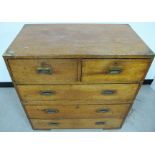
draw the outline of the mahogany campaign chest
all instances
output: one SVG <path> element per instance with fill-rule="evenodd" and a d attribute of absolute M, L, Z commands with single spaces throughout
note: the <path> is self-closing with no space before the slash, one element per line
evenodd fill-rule
<path fill-rule="evenodd" d="M 21 31 L 4 54 L 4 58 L 13 81 L 16 90 L 33 129 L 53 129 L 76 128 L 100 128 L 107 129 L 120 128 L 122 125 L 129 111 L 153 59 L 153 53 L 131 28 L 129 25 L 123 24 L 35 24 L 25 25 Z"/>

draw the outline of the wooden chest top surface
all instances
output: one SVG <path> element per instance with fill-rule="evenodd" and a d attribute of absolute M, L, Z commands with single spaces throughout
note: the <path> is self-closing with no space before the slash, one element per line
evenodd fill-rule
<path fill-rule="evenodd" d="M 34 57 L 67 58 L 127 58 L 135 58 L 152 57 L 153 55 L 152 51 L 149 48 L 127 24 L 35 24 L 25 25 L 14 41 L 12 43 L 4 55 L 10 57 Z"/>

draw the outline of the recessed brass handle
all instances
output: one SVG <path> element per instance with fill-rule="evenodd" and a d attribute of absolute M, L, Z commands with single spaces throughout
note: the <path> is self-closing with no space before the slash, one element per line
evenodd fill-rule
<path fill-rule="evenodd" d="M 52 68 L 50 67 L 37 67 L 37 73 L 40 74 L 50 74 L 50 76 L 53 72 Z"/>
<path fill-rule="evenodd" d="M 108 69 L 107 73 L 110 74 L 119 74 L 123 71 L 122 70 L 121 68 L 120 68 L 115 67 Z"/>
<path fill-rule="evenodd" d="M 102 90 L 101 93 L 103 95 L 112 95 L 116 93 L 116 90 Z"/>
<path fill-rule="evenodd" d="M 58 113 L 60 111 L 57 109 L 43 109 L 42 111 L 46 112 L 44 113 L 53 114 Z"/>
<path fill-rule="evenodd" d="M 105 125 L 107 123 L 105 122 L 95 122 L 96 125 Z"/>
<path fill-rule="evenodd" d="M 47 91 L 40 91 L 40 95 L 47 96 L 51 96 L 55 94 L 55 91 L 45 90 Z"/>
<path fill-rule="evenodd" d="M 96 112 L 99 113 L 105 113 L 110 111 L 110 109 L 106 108 L 102 108 L 104 109 L 97 109 Z"/>
<path fill-rule="evenodd" d="M 53 122 L 49 122 L 48 125 L 51 126 L 57 126 L 61 123 Z"/>

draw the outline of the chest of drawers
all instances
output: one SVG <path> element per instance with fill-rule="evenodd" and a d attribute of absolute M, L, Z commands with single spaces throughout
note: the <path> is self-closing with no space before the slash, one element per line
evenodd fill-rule
<path fill-rule="evenodd" d="M 52 129 L 75 128 L 100 128 L 107 129 L 120 128 L 122 125 L 129 111 L 153 59 L 153 53 L 128 25 L 92 24 L 42 24 L 40 25 L 36 24 L 34 25 L 25 25 L 21 31 L 4 54 L 4 58 L 13 81 L 16 90 L 33 129 Z"/>

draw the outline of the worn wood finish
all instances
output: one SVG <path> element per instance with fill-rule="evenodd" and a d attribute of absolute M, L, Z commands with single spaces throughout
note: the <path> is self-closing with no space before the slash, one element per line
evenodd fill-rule
<path fill-rule="evenodd" d="M 25 106 L 25 108 L 29 116 L 29 118 L 38 119 L 44 119 L 61 118 L 96 118 L 113 117 L 117 117 L 124 118 L 125 114 L 128 112 L 130 104 L 119 105 L 119 104 L 117 105 L 65 105 L 67 106 L 62 105 L 44 106 Z"/>
<path fill-rule="evenodd" d="M 121 126 L 130 109 L 150 65 L 153 59 L 154 55 L 150 49 L 147 46 L 128 25 L 116 24 L 118 25 L 106 24 L 44 24 L 38 25 L 25 25 L 17 37 L 3 55 L 12 79 L 20 99 L 23 104 L 24 109 L 34 129 L 49 129 L 80 128 L 100 128 L 109 129 L 122 127 Z M 100 108 L 100 112 L 95 112 L 99 110 Z"/>
<path fill-rule="evenodd" d="M 78 64 L 76 60 L 70 59 L 28 59 L 30 60 L 24 59 L 11 59 L 10 58 L 9 63 L 13 76 L 14 79 L 17 84 L 49 84 L 63 82 L 74 82 L 78 80 L 78 71 L 77 73 Z M 38 69 L 40 69 L 40 68 L 43 70 L 47 68 L 48 70 L 49 68 L 49 73 L 47 72 L 44 73 L 40 72 L 39 74 Z"/>
<path fill-rule="evenodd" d="M 24 27 L 11 45 L 6 52 L 5 56 L 29 58 L 32 57 L 36 57 L 71 58 L 98 58 L 96 57 L 103 58 L 107 57 L 115 58 L 122 57 L 127 58 L 152 57 L 152 53 L 148 46 L 144 43 L 130 27 L 129 25 L 119 24 L 49 24 L 34 24 L 32 25 L 25 25 Z"/>
<path fill-rule="evenodd" d="M 131 82 L 135 83 L 143 80 L 143 78 L 145 74 L 148 69 L 148 67 L 152 61 L 151 59 L 86 59 L 82 61 L 82 80 L 83 82 L 108 83 L 120 83 Z"/>
<path fill-rule="evenodd" d="M 138 84 L 99 84 L 95 85 L 96 84 L 92 85 L 19 85 L 17 86 L 20 93 L 21 97 L 23 101 L 31 101 L 52 100 L 81 100 L 79 99 L 86 100 L 96 100 L 111 101 L 120 102 L 118 101 L 126 102 L 124 101 L 132 102 L 133 98 L 135 93 L 138 88 Z M 42 92 L 51 92 L 51 94 L 50 95 L 42 94 Z M 103 93 L 107 91 L 111 91 L 114 93 L 110 94 Z"/>
<path fill-rule="evenodd" d="M 119 118 L 100 118 L 96 119 L 54 119 L 46 120 L 34 119 L 30 119 L 31 122 L 34 129 L 70 129 L 68 128 L 72 129 L 87 128 L 101 128 L 106 129 L 119 128 L 121 126 L 122 122 L 123 119 Z"/>

